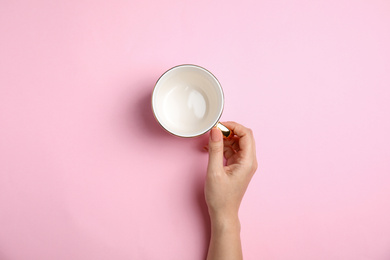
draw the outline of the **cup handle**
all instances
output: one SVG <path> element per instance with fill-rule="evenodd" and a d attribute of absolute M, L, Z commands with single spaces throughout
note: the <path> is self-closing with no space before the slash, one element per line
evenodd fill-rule
<path fill-rule="evenodd" d="M 223 135 L 223 138 L 228 140 L 232 138 L 234 134 L 233 131 L 228 128 L 224 125 L 222 123 L 218 122 L 215 127 L 221 130 Z"/>

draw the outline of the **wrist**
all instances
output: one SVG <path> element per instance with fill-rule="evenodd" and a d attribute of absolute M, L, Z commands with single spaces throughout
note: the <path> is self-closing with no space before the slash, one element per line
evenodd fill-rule
<path fill-rule="evenodd" d="M 211 223 L 212 228 L 216 230 L 236 230 L 240 231 L 241 227 L 238 215 L 238 213 L 210 213 L 210 217 Z"/>

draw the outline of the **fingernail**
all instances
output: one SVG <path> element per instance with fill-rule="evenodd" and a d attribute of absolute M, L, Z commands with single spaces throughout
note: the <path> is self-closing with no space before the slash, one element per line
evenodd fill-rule
<path fill-rule="evenodd" d="M 213 142 L 217 142 L 221 141 L 222 137 L 222 134 L 220 130 L 216 128 L 212 128 L 211 131 L 211 139 Z"/>

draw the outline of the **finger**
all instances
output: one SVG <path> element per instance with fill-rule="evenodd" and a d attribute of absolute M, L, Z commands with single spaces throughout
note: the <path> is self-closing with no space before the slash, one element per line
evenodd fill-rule
<path fill-rule="evenodd" d="M 239 140 L 235 141 L 232 145 L 232 147 L 237 153 L 240 149 L 239 144 Z"/>
<path fill-rule="evenodd" d="M 227 121 L 222 123 L 227 125 L 225 126 L 227 127 L 233 131 L 236 136 L 242 137 L 246 135 L 249 129 L 244 126 L 233 121 Z"/>
<path fill-rule="evenodd" d="M 239 149 L 245 153 L 250 152 L 254 152 L 254 146 L 255 148 L 253 134 L 251 130 L 238 123 L 230 121 L 231 122 L 224 122 L 224 123 L 229 129 L 233 130 L 234 134 L 238 136 L 239 138 Z"/>
<path fill-rule="evenodd" d="M 239 148 L 239 138 L 238 136 L 234 136 L 228 140 L 225 139 L 224 142 L 225 146 L 231 146 L 238 149 L 236 149 L 237 151 Z"/>
<path fill-rule="evenodd" d="M 241 139 L 237 136 L 234 136 L 232 139 L 231 146 L 237 153 L 240 149 L 239 144 L 239 139 Z"/>
<path fill-rule="evenodd" d="M 235 153 L 236 155 L 236 151 L 233 150 L 231 146 L 225 146 L 224 149 L 224 157 L 227 159 L 231 158 Z"/>
<path fill-rule="evenodd" d="M 209 153 L 208 172 L 211 171 L 219 171 L 222 167 L 223 169 L 223 159 L 224 145 L 222 136 L 222 132 L 218 129 L 216 128 L 212 128 L 210 132 L 209 143 L 208 148 L 209 146 Z"/>

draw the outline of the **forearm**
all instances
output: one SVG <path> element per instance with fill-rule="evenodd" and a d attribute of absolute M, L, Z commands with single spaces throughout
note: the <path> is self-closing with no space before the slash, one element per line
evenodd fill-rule
<path fill-rule="evenodd" d="M 234 214 L 230 216 L 215 216 L 211 215 L 211 235 L 209 248 L 208 253 L 207 260 L 242 260 L 242 253 L 240 235 L 240 229 L 241 229 L 239 220 L 238 215 Z"/>

